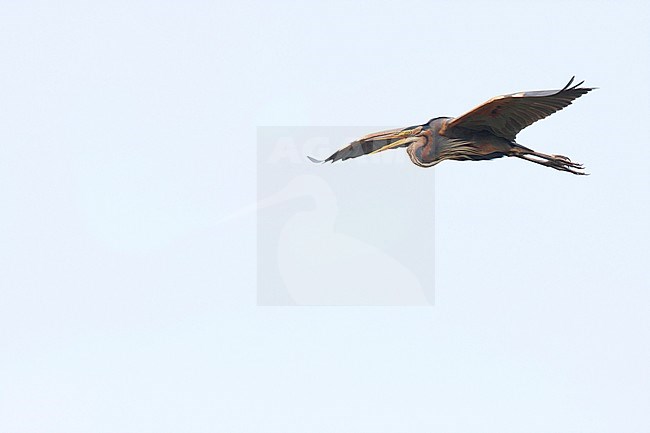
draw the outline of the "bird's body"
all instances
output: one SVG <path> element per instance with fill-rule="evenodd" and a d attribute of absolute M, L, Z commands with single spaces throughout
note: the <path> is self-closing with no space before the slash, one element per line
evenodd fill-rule
<path fill-rule="evenodd" d="M 582 166 L 561 155 L 549 155 L 534 151 L 515 142 L 516 135 L 527 126 L 571 104 L 573 100 L 594 89 L 592 88 L 580 88 L 581 83 L 571 87 L 572 79 L 562 90 L 525 92 L 495 97 L 457 118 L 445 117 L 434 118 L 425 124 L 379 132 L 367 135 L 339 150 L 323 161 L 310 158 L 314 162 L 338 161 L 400 147 L 406 147 L 407 153 L 413 163 L 422 167 L 430 167 L 444 160 L 486 160 L 508 156 L 513 156 L 573 174 L 584 174 Z"/>

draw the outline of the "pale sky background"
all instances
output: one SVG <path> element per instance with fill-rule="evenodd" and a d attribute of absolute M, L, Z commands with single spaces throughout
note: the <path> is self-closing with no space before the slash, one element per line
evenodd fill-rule
<path fill-rule="evenodd" d="M 647 131 L 650 120 L 650 2 L 367 2 L 351 5 L 341 2 L 0 2 L 0 432 L 500 432 L 650 432 L 650 247 L 650 150 Z M 407 164 L 385 168 L 404 171 L 403 189 L 419 188 L 407 171 L 417 170 L 423 186 L 435 183 L 435 214 L 420 215 L 425 227 L 434 218 L 436 230 L 412 242 L 435 242 L 435 307 L 260 307 L 256 305 L 256 215 L 218 221 L 256 201 L 256 130 L 260 125 L 414 125 L 440 115 L 457 115 L 493 96 L 517 91 L 558 88 L 573 75 L 600 89 L 579 99 L 574 105 L 522 132 L 518 141 L 543 152 L 564 154 L 586 165 L 591 177 L 578 177 L 510 158 L 484 163 L 444 163 L 427 171 Z M 336 172 L 367 185 L 369 165 L 348 161 Z"/>

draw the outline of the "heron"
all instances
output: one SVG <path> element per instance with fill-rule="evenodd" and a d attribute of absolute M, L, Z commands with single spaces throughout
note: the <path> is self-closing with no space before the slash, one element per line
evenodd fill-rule
<path fill-rule="evenodd" d="M 436 117 L 424 124 L 372 133 L 358 139 L 337 151 L 324 160 L 307 157 L 314 163 L 333 162 L 381 152 L 386 150 L 404 147 L 411 161 L 419 167 L 431 167 L 445 160 L 474 161 L 489 160 L 506 156 L 519 158 L 558 170 L 579 175 L 586 175 L 583 165 L 572 161 L 567 156 L 537 152 L 516 142 L 515 138 L 520 131 L 537 121 L 543 119 L 568 106 L 576 99 L 596 88 L 580 87 L 585 81 L 572 85 L 576 77 L 572 78 L 561 90 L 528 91 L 494 97 L 457 118 L 445 117 Z"/>

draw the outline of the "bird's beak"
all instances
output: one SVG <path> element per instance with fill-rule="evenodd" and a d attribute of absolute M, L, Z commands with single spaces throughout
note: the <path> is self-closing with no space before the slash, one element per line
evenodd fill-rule
<path fill-rule="evenodd" d="M 398 132 L 392 131 L 386 131 L 386 133 L 378 133 L 370 138 L 374 141 L 387 141 L 388 143 L 370 153 L 371 154 L 375 154 L 383 151 L 400 147 L 406 146 L 418 139 L 418 135 L 423 128 L 418 126 L 413 128 L 400 130 Z"/>

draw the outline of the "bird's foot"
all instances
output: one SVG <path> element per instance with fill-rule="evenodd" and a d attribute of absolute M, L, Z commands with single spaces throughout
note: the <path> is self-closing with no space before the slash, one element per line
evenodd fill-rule
<path fill-rule="evenodd" d="M 578 175 L 588 175 L 583 171 L 584 167 L 582 164 L 573 162 L 568 158 L 561 155 L 551 155 L 551 157 L 542 163 L 545 165 L 560 171 L 564 171 L 572 173 Z"/>
<path fill-rule="evenodd" d="M 584 167 L 582 164 L 571 161 L 568 157 L 561 155 L 550 155 L 528 150 L 526 151 L 513 153 L 513 155 L 522 159 L 555 169 L 561 171 L 563 171 L 578 175 L 588 175 L 583 171 Z"/>

